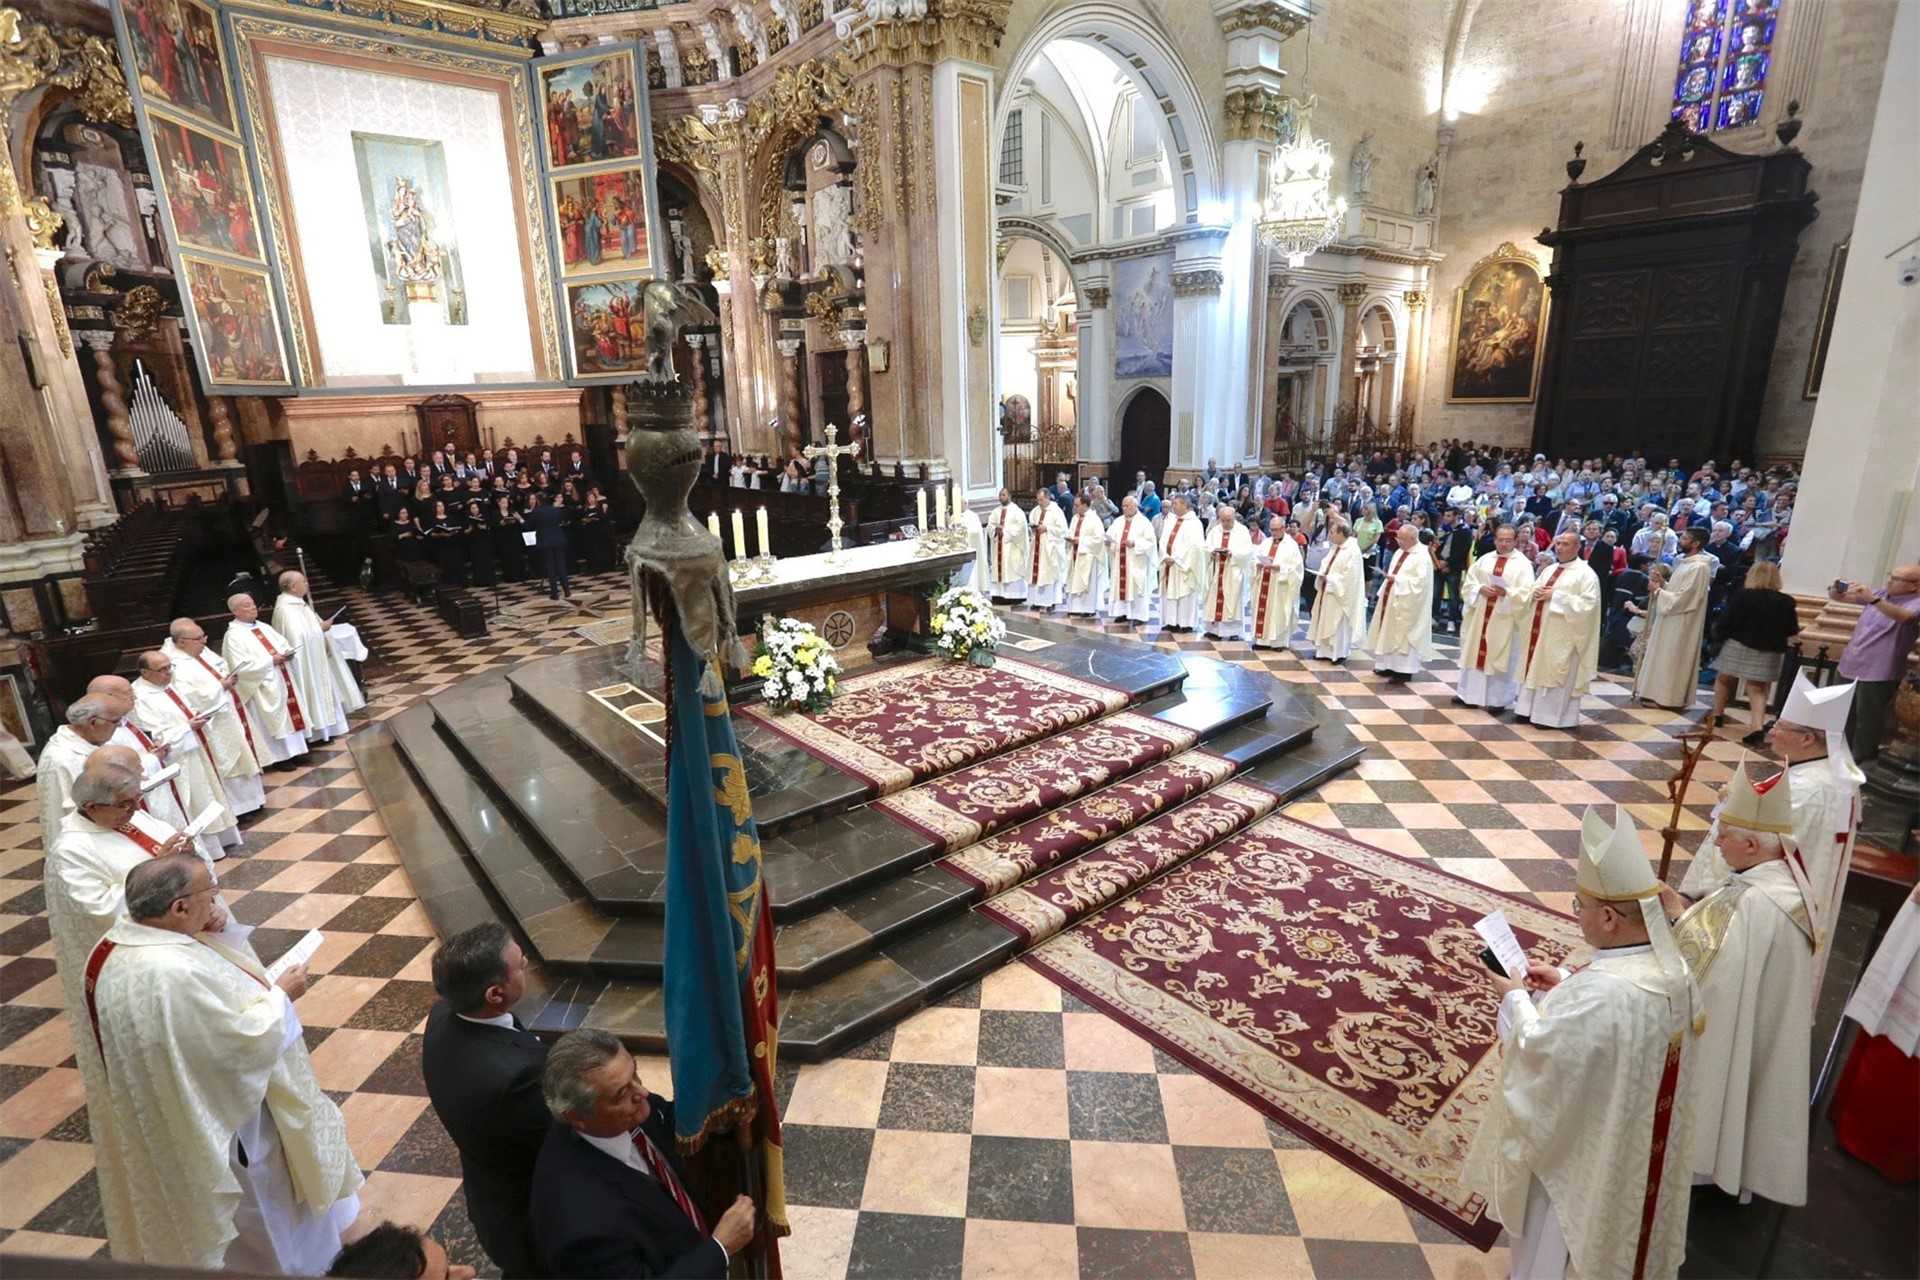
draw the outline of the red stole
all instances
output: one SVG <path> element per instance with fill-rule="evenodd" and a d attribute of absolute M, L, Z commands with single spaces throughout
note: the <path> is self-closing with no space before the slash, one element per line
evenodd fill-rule
<path fill-rule="evenodd" d="M 1039 580 L 1042 545 L 1046 527 L 1046 522 L 1044 508 L 1035 508 L 1042 512 L 1042 517 L 1038 524 L 1034 525 L 1032 531 L 1030 582 L 1036 587 L 1040 585 Z"/>
<path fill-rule="evenodd" d="M 1669 1135 L 1681 1058 L 1683 1033 L 1671 1039 L 1664 1065 L 1657 1096 L 1641 1222 L 1632 1275 L 1637 1280 L 1643 1277 L 1653 1228 Z"/>
<path fill-rule="evenodd" d="M 1401 548 L 1396 554 L 1383 585 L 1376 607 L 1376 617 L 1382 617 L 1390 600 L 1394 587 L 1397 573 L 1407 552 Z"/>
<path fill-rule="evenodd" d="M 1545 611 L 1551 597 L 1544 589 L 1550 588 L 1559 575 L 1563 566 L 1557 562 L 1536 588 L 1536 600 L 1526 657 L 1522 667 L 1523 673 L 1530 671 L 1532 660 L 1544 622 Z"/>
<path fill-rule="evenodd" d="M 1071 546 L 1069 567 L 1070 573 L 1073 567 L 1077 565 L 1077 559 L 1080 548 L 1080 536 L 1085 516 L 1084 512 L 1076 515 L 1071 532 Z"/>
<path fill-rule="evenodd" d="M 1475 669 L 1484 672 L 1487 655 L 1487 630 L 1494 604 L 1485 604 L 1483 610 L 1478 647 L 1475 662 Z M 1504 565 L 1509 554 L 1501 554 L 1496 557 L 1496 562 L 1491 576 L 1497 580 L 1504 580 Z"/>
<path fill-rule="evenodd" d="M 1216 588 L 1214 605 L 1211 621 L 1218 622 L 1223 621 L 1225 600 L 1224 593 L 1226 565 L 1223 561 L 1215 567 Z M 1225 553 L 1229 547 L 1231 530 L 1223 526 L 1219 551 Z"/>
<path fill-rule="evenodd" d="M 1005 582 L 1004 558 L 1005 526 L 1008 512 L 1012 509 L 1010 505 L 1001 507 L 995 533 L 995 559 L 994 582 Z"/>
<path fill-rule="evenodd" d="M 1256 638 L 1264 631 L 1270 599 L 1272 594 L 1272 585 L 1277 567 L 1275 554 L 1282 538 L 1289 536 L 1283 533 L 1270 536 L 1268 550 L 1262 569 L 1253 625 L 1254 633 Z"/>
<path fill-rule="evenodd" d="M 163 690 L 189 720 L 189 725 L 207 756 L 209 767 L 217 781 L 224 782 L 220 775 L 209 740 L 202 726 L 193 723 L 193 713 L 172 687 L 168 686 Z"/>
<path fill-rule="evenodd" d="M 238 694 L 236 684 L 235 688 L 226 690 L 242 726 L 247 744 L 257 763 L 261 763 L 258 750 L 253 738 L 250 725 L 243 702 Z M 224 680 L 205 658 L 204 652 L 191 655 L 204 669 L 218 681 Z"/>
<path fill-rule="evenodd" d="M 84 993 L 91 1027 L 104 1070 L 106 1063 L 98 1016 L 96 991 L 101 972 L 107 960 L 119 945 L 104 936 L 89 957 L 84 973 Z M 271 985 L 243 966 L 234 965 L 249 977 L 271 990 Z"/>
<path fill-rule="evenodd" d="M 1130 602 L 1129 579 L 1130 544 L 1129 540 L 1130 528 L 1134 515 L 1128 515 L 1123 519 L 1119 550 L 1120 558 L 1117 593 L 1117 600 Z"/>
<path fill-rule="evenodd" d="M 152 755 L 157 745 L 151 737 L 131 719 L 121 721 L 135 736 L 143 749 Z M 176 778 L 168 780 L 167 784 L 183 817 L 187 816 L 186 805 L 180 795 Z M 147 808 L 144 794 L 140 803 L 143 811 Z"/>
<path fill-rule="evenodd" d="M 1177 536 L 1186 515 L 1179 515 L 1175 520 L 1168 533 L 1165 557 L 1162 570 L 1162 591 L 1165 592 L 1169 582 L 1173 559 L 1172 553 L 1177 541 Z"/>
<path fill-rule="evenodd" d="M 296 732 L 304 733 L 305 727 L 297 696 L 296 687 L 285 667 L 279 667 L 279 674 L 287 694 L 290 717 L 292 726 Z M 256 627 L 248 629 L 271 657 L 278 657 L 277 652 L 262 630 Z"/>

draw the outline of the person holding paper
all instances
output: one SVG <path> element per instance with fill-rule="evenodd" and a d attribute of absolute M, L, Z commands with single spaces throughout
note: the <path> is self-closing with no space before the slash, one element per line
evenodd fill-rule
<path fill-rule="evenodd" d="M 1374 654 L 1375 670 L 1403 683 L 1421 672 L 1423 663 L 1434 656 L 1432 641 L 1432 600 L 1435 570 L 1432 557 L 1420 545 L 1417 531 L 1409 522 L 1396 531 L 1397 546 L 1376 599 L 1372 628 L 1366 646 Z"/>
<path fill-rule="evenodd" d="M 1250 645 L 1255 648 L 1268 647 L 1287 651 L 1296 628 L 1301 585 L 1305 571 L 1303 554 L 1299 543 L 1280 517 L 1270 519 L 1270 535 L 1253 559 L 1255 574 L 1252 588 Z"/>
<path fill-rule="evenodd" d="M 1552 540 L 1555 561 L 1539 575 L 1529 596 L 1524 633 L 1517 638 L 1523 647 L 1521 690 L 1515 704 L 1515 714 L 1541 727 L 1572 728 L 1579 724 L 1581 702 L 1597 670 L 1601 613 L 1598 579 L 1589 565 L 1579 557 L 1579 535 L 1569 530 Z"/>
<path fill-rule="evenodd" d="M 1686 909 L 1674 926 L 1675 939 L 1699 986 L 1707 1027 L 1690 1051 L 1696 1127 L 1691 1151 L 1694 1174 L 1745 1202 L 1756 1194 L 1786 1206 L 1806 1203 L 1814 953 L 1820 924 L 1812 891 L 1792 840 L 1790 789 L 1784 774 L 1755 785 L 1742 761 L 1722 794 L 1714 842 L 1729 873 L 1721 887 Z M 1666 891 L 1668 911 L 1682 905 L 1677 895 Z"/>
<path fill-rule="evenodd" d="M 1365 572 L 1358 548 L 1344 520 L 1336 518 L 1328 526 L 1329 550 L 1319 575 L 1310 618 L 1308 638 L 1313 644 L 1315 658 L 1342 664 L 1358 645 L 1365 622 Z"/>
<path fill-rule="evenodd" d="M 134 719 L 148 736 L 169 748 L 169 762 L 180 764 L 192 824 L 208 813 L 210 820 L 206 830 L 213 834 L 215 846 L 213 860 L 224 858 L 226 849 L 242 844 L 242 836 L 228 802 L 228 793 L 205 725 L 173 685 L 173 662 L 163 653 L 150 650 L 139 657 L 140 678 L 134 682 Z"/>
<path fill-rule="evenodd" d="M 1460 669 L 1455 700 L 1463 705 L 1482 707 L 1496 713 L 1511 705 L 1516 697 L 1524 645 L 1516 642 L 1521 634 L 1520 621 L 1526 617 L 1535 578 L 1530 557 L 1516 551 L 1517 534 L 1513 525 L 1502 523 L 1494 531 L 1494 550 L 1479 557 L 1468 570 L 1464 584 L 1464 619 L 1461 629 Z"/>
<path fill-rule="evenodd" d="M 334 622 L 321 618 L 310 603 L 308 582 L 302 573 L 290 571 L 279 576 L 280 591 L 272 617 L 272 627 L 295 646 L 295 655 L 290 667 L 304 715 L 308 742 L 321 742 L 348 733 L 347 715 L 364 706 L 364 699 L 344 658 L 328 636 Z"/>
<path fill-rule="evenodd" d="M 1248 567 L 1253 557 L 1253 546 L 1247 529 L 1232 506 L 1224 502 L 1218 504 L 1216 522 L 1206 535 L 1206 579 L 1200 596 L 1204 634 L 1219 638 L 1234 638 L 1242 635 Z"/>
<path fill-rule="evenodd" d="M 119 719 L 107 699 L 88 695 L 68 705 L 67 724 L 54 731 L 43 748 L 39 758 L 36 783 L 42 849 L 50 850 L 60 832 L 62 821 L 69 810 L 71 787 L 96 749 L 109 744 L 119 727 Z"/>
<path fill-rule="evenodd" d="M 530 536 L 542 572 L 546 578 L 549 599 L 571 598 L 567 526 L 568 514 L 557 498 L 549 501 L 536 493 L 524 518 L 524 537 Z"/>
<path fill-rule="evenodd" d="M 1068 616 L 1093 617 L 1099 612 L 1106 555 L 1106 530 L 1099 517 L 1092 511 L 1090 499 L 1083 496 L 1075 501 L 1075 512 L 1065 538 L 1066 564 L 1063 587 Z"/>
<path fill-rule="evenodd" d="M 135 701 L 132 684 L 121 676 L 108 674 L 95 677 L 87 686 L 86 697 L 101 699 L 118 723 L 108 743 L 133 749 L 139 762 L 143 777 L 143 807 L 148 814 L 176 830 L 183 830 L 189 822 L 187 790 L 179 768 L 166 763 L 169 750 L 145 732 L 132 717 Z M 221 852 L 218 841 L 209 834 L 196 838 L 196 845 L 203 857 L 212 859 Z"/>
<path fill-rule="evenodd" d="M 1612 825 L 1590 808 L 1583 819 L 1574 906 L 1582 935 L 1595 952 L 1593 962 L 1575 971 L 1533 961 L 1524 974 L 1492 977 L 1501 998 L 1497 1026 L 1503 1048 L 1500 1072 L 1460 1173 L 1461 1186 L 1486 1198 L 1489 1213 L 1512 1236 L 1511 1275 L 1529 1280 L 1558 1280 L 1571 1261 L 1583 1277 L 1674 1276 L 1684 1255 L 1690 1190 L 1689 1165 L 1693 1102 L 1685 1075 L 1696 1009 L 1687 972 L 1668 929 L 1655 879 L 1631 819 L 1618 807 Z"/>
<path fill-rule="evenodd" d="M 985 519 L 987 559 L 986 577 L 990 600 L 1018 601 L 1026 599 L 1029 567 L 1029 529 L 1027 517 L 1012 503 L 1009 490 L 1002 488 L 998 496 L 998 505 Z"/>
<path fill-rule="evenodd" d="M 96 1150 L 126 1175 L 131 1211 L 108 1236 L 115 1259 L 261 1275 L 323 1273 L 340 1249 L 342 1232 L 357 1217 L 362 1176 L 348 1145 L 345 1118 L 316 1082 L 292 1001 L 308 986 L 304 965 L 271 978 L 253 955 L 210 936 L 216 887 L 209 868 L 195 857 L 162 857 L 132 868 L 125 877 L 126 917 L 109 929 L 86 961 L 92 981 L 86 1019 L 76 1024 L 75 1040 L 93 1040 L 104 1063 L 111 1119 L 104 1141 L 95 1133 Z"/>
<path fill-rule="evenodd" d="M 1027 517 L 1029 525 L 1029 544 L 1028 605 L 1039 610 L 1051 610 L 1058 602 L 1067 559 L 1065 547 L 1068 530 L 1067 518 L 1049 490 L 1042 488 L 1036 492 L 1036 502 Z"/>
<path fill-rule="evenodd" d="M 1162 628 L 1168 631 L 1191 632 L 1199 619 L 1202 588 L 1206 582 L 1208 550 L 1201 519 L 1190 510 L 1189 499 L 1183 494 L 1176 494 L 1169 502 L 1159 545 L 1158 557 L 1160 572 Z"/>
<path fill-rule="evenodd" d="M 221 777 L 229 805 L 236 818 L 260 809 L 265 804 L 261 773 L 263 764 L 273 762 L 270 747 L 255 740 L 238 691 L 238 678 L 228 670 L 222 657 L 208 652 L 206 632 L 190 618 L 178 618 L 169 625 L 169 638 L 159 651 L 173 664 L 173 689 L 203 722 L 201 733 Z"/>
<path fill-rule="evenodd" d="M 1133 493 L 1122 499 L 1120 515 L 1107 530 L 1109 599 L 1107 612 L 1113 620 L 1144 624 L 1151 619 L 1157 555 L 1156 535 L 1150 519 L 1141 512 L 1138 499 Z"/>
<path fill-rule="evenodd" d="M 276 763 L 308 754 L 305 719 L 291 672 L 294 644 L 259 618 L 259 607 L 250 594 L 243 592 L 229 596 L 227 604 L 234 617 L 223 636 L 222 659 L 233 677 L 255 749 L 263 753 L 263 763 Z"/>

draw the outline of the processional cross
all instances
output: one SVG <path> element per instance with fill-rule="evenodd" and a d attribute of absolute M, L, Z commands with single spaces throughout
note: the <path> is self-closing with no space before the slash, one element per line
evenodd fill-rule
<path fill-rule="evenodd" d="M 840 513 L 837 461 L 840 456 L 858 456 L 861 446 L 860 441 L 856 439 L 845 445 L 836 444 L 838 428 L 830 422 L 823 428 L 827 444 L 823 446 L 807 445 L 800 452 L 809 462 L 822 456 L 828 459 L 830 515 L 827 523 L 830 533 L 830 550 L 825 563 L 832 564 L 839 562 L 842 547 L 841 531 L 844 526 Z"/>

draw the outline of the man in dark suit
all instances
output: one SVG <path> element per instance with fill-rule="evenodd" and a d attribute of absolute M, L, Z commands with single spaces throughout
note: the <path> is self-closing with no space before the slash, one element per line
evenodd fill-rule
<path fill-rule="evenodd" d="M 533 504 L 525 516 L 525 528 L 536 534 L 535 548 L 547 580 L 550 599 L 558 599 L 563 595 L 571 599 L 568 562 L 569 549 L 566 528 L 567 513 L 560 507 L 549 502 L 545 496 L 536 493 L 531 500 Z"/>
<path fill-rule="evenodd" d="M 550 1051 L 543 1082 L 546 1105 L 554 1118 L 536 1164 L 529 1210 L 532 1241 L 543 1274 L 556 1277 L 692 1278 L 725 1276 L 730 1258 L 752 1240 L 756 1224 L 753 1201 L 738 1196 L 710 1232 L 686 1189 L 677 1156 L 670 1104 L 647 1091 L 630 1054 L 610 1032 L 581 1028 L 562 1037 Z"/>
<path fill-rule="evenodd" d="M 1457 634 L 1463 618 L 1461 587 L 1462 576 L 1471 557 L 1473 542 L 1472 532 L 1459 523 L 1453 509 L 1442 511 L 1431 549 L 1435 565 L 1435 582 L 1433 606 L 1435 624 L 1450 626 Z"/>
<path fill-rule="evenodd" d="M 433 983 L 441 998 L 430 1009 L 422 1049 L 422 1071 L 432 1106 L 460 1152 L 468 1214 L 480 1243 L 508 1279 L 534 1274 L 527 1239 L 527 1205 L 535 1162 L 551 1122 L 540 1087 L 548 1049 L 509 1012 L 525 992 L 526 956 L 501 924 L 489 922 L 459 933 L 443 943 L 432 960 Z"/>

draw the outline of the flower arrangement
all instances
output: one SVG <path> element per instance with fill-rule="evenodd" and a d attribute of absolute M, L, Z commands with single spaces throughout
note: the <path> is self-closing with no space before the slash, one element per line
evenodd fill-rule
<path fill-rule="evenodd" d="M 767 704 L 781 710 L 797 708 L 817 712 L 830 704 L 836 693 L 840 667 L 829 646 L 812 625 L 790 618 L 770 619 L 763 623 L 751 669 L 754 676 L 762 680 L 762 697 Z"/>
<path fill-rule="evenodd" d="M 989 600 L 971 588 L 955 587 L 939 595 L 932 604 L 931 629 L 934 650 L 954 661 L 968 661 L 981 666 L 992 666 L 994 650 L 1005 640 L 1006 630 L 1004 624 L 994 612 Z"/>

